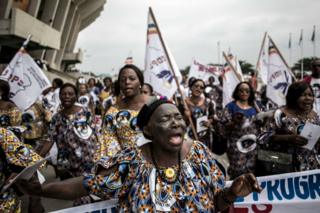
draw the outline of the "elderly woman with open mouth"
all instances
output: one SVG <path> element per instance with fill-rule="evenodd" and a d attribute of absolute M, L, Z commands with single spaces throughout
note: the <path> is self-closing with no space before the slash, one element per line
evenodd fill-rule
<path fill-rule="evenodd" d="M 186 125 L 177 107 L 167 100 L 157 100 L 143 107 L 138 116 L 138 125 L 143 131 L 144 135 L 152 141 L 138 148 L 129 148 L 121 151 L 112 158 L 102 158 L 95 169 L 97 173 L 60 182 L 51 183 L 40 186 L 28 183 L 22 184 L 25 190 L 36 192 L 40 195 L 67 199 L 71 199 L 89 194 L 97 196 L 103 199 L 118 198 L 120 212 L 217 212 L 228 208 L 238 196 L 245 196 L 254 191 L 260 192 L 261 190 L 253 174 L 246 174 L 235 179 L 230 187 L 226 189 L 224 176 L 208 148 L 200 142 L 185 139 Z"/>

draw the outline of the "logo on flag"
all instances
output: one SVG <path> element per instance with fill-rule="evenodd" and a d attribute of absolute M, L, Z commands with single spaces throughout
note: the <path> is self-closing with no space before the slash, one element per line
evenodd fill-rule
<path fill-rule="evenodd" d="M 22 49 L 18 51 L 1 75 L 0 78 L 8 82 L 10 87 L 10 99 L 23 111 L 27 109 L 36 101 L 43 91 L 51 86 L 50 82 L 39 67 L 30 56 L 30 55 Z"/>
<path fill-rule="evenodd" d="M 289 87 L 292 82 L 292 78 L 294 78 L 294 77 L 291 71 L 284 60 L 281 56 L 281 54 L 270 37 L 269 38 L 269 61 L 268 65 L 269 69 L 268 71 L 267 90 L 267 97 L 273 102 L 279 106 L 285 105 L 286 104 L 285 97 L 287 93 Z"/>
<path fill-rule="evenodd" d="M 154 89 L 154 91 L 161 95 L 171 98 L 176 91 L 177 87 L 174 77 L 181 78 L 180 72 L 172 56 L 170 51 L 161 37 L 160 32 L 150 8 L 148 18 L 147 41 L 146 49 L 145 68 L 144 74 L 145 82 L 149 83 Z"/>

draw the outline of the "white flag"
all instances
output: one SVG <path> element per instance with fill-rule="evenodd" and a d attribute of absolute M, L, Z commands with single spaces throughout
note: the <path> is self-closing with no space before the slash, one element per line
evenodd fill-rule
<path fill-rule="evenodd" d="M 286 104 L 286 100 L 285 98 L 289 87 L 292 82 L 292 78 L 293 78 L 291 70 L 288 67 L 281 57 L 279 53 L 271 39 L 269 39 L 269 67 L 267 83 L 267 97 L 273 102 L 279 106 L 282 106 Z"/>
<path fill-rule="evenodd" d="M 261 55 L 257 64 L 257 70 L 258 74 L 262 81 L 265 85 L 267 84 L 268 74 L 268 60 L 269 62 L 268 56 L 269 56 L 268 52 L 269 42 L 267 37 L 264 41 L 264 44 L 262 46 Z"/>
<path fill-rule="evenodd" d="M 193 60 L 192 64 L 191 64 L 189 73 L 188 77 L 190 78 L 193 77 L 201 79 L 205 81 L 207 81 L 209 77 L 213 76 L 215 79 L 215 81 L 218 85 L 219 83 L 219 77 L 222 73 L 222 68 L 219 66 L 217 66 L 205 65 L 196 60 Z"/>
<path fill-rule="evenodd" d="M 229 62 L 231 63 L 235 70 L 238 74 L 238 75 L 241 79 L 239 80 L 243 81 L 244 79 L 241 67 L 239 62 L 236 57 L 231 54 L 229 54 L 228 57 Z"/>
<path fill-rule="evenodd" d="M 176 63 L 173 58 L 170 51 L 163 40 L 162 44 L 160 37 L 160 32 L 151 13 L 151 8 L 150 8 L 148 16 L 147 42 L 146 48 L 145 65 L 144 78 L 147 83 L 151 84 L 155 92 L 168 97 L 171 98 L 177 89 L 177 85 L 174 78 L 175 74 L 179 81 L 181 78 L 181 74 Z M 171 68 L 168 60 L 170 60 L 173 67 L 173 71 Z M 166 48 L 168 54 L 167 56 L 164 48 Z"/>
<path fill-rule="evenodd" d="M 228 65 L 224 68 L 223 81 L 223 106 L 226 106 L 229 102 L 233 101 L 232 95 L 234 90 L 236 87 L 240 82 L 239 78 L 229 65 Z"/>
<path fill-rule="evenodd" d="M 45 89 L 50 88 L 51 84 L 47 77 L 44 74 L 28 53 L 27 53 L 23 49 L 19 50 L 6 68 L 1 75 L 0 78 L 7 81 L 10 86 L 10 99 L 23 111 L 27 109 L 35 102 Z"/>

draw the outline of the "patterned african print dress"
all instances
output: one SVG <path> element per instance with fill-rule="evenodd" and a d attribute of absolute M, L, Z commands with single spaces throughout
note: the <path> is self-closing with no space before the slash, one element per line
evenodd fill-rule
<path fill-rule="evenodd" d="M 242 114 L 244 117 L 243 122 L 235 125 L 232 129 L 225 126 L 222 128 L 223 134 L 221 135 L 225 135 L 227 140 L 227 148 L 226 152 L 230 164 L 228 169 L 228 173 L 231 179 L 234 179 L 239 176 L 243 174 L 251 172 L 254 173 L 255 169 L 257 153 L 256 142 L 259 128 L 253 120 L 257 113 L 254 107 L 244 110 L 237 106 L 235 102 L 231 102 L 227 104 L 223 112 L 222 123 L 226 124 L 232 120 L 234 116 L 238 113 Z"/>
<path fill-rule="evenodd" d="M 63 114 L 64 113 L 59 112 L 53 117 L 51 122 L 50 127 L 48 134 L 51 142 L 56 142 L 58 150 L 57 163 L 57 168 L 60 169 L 67 170 L 72 176 L 76 177 L 84 174 L 85 173 L 91 173 L 94 164 L 93 159 L 95 154 L 98 150 L 99 146 L 96 134 L 92 130 L 90 126 L 90 121 L 88 111 L 83 108 L 79 111 L 74 114 L 68 116 Z"/>
<path fill-rule="evenodd" d="M 320 169 L 320 140 L 315 144 L 312 150 L 296 146 L 292 146 L 281 144 L 270 143 L 269 138 L 276 134 L 300 134 L 303 128 L 306 123 L 312 123 L 310 124 L 320 125 L 320 118 L 315 112 L 314 115 L 310 117 L 302 119 L 303 118 L 294 117 L 286 115 L 282 120 L 282 127 L 280 127 L 276 123 L 275 119 L 272 119 L 265 128 L 261 143 L 266 146 L 271 150 L 276 151 L 281 153 L 281 152 L 289 154 L 292 156 L 292 170 L 297 172 L 300 171 L 304 171 L 316 169 Z M 268 175 L 267 173 L 263 175 Z"/>
<path fill-rule="evenodd" d="M 99 138 L 101 146 L 100 151 L 100 155 L 95 158 L 97 160 L 104 156 L 114 156 L 118 152 L 123 149 L 130 147 L 137 147 L 136 143 L 137 137 L 141 135 L 141 130 L 137 126 L 137 119 L 138 111 L 130 110 L 121 110 L 115 107 L 111 107 L 105 115 L 103 119 L 103 123 L 102 130 L 101 134 Z"/>
<path fill-rule="evenodd" d="M 186 157 L 181 163 L 181 172 L 178 180 L 172 183 L 167 182 L 159 176 L 164 172 L 165 168 L 161 168 L 157 171 L 153 164 L 146 160 L 143 156 L 140 149 L 127 149 L 122 151 L 112 158 L 101 158 L 98 163 L 98 167 L 102 167 L 106 169 L 114 168 L 113 172 L 107 176 L 97 175 L 87 175 L 84 179 L 83 183 L 90 194 L 97 196 L 103 199 L 118 198 L 120 212 L 158 212 L 162 211 L 173 212 L 215 212 L 214 199 L 214 195 L 224 187 L 225 183 L 225 179 L 223 174 L 216 163 L 212 154 L 205 145 L 198 141 L 194 141 L 189 152 Z M 174 168 L 177 170 L 178 165 Z"/>
<path fill-rule="evenodd" d="M 0 125 L 1 127 L 8 126 L 19 126 L 21 123 L 21 111 L 16 107 L 13 108 L 5 110 L 0 110 Z"/>
<path fill-rule="evenodd" d="M 20 141 L 12 132 L 7 130 L 3 128 L 0 128 L 0 191 L 1 191 L 6 182 L 6 178 L 13 172 L 17 173 L 21 172 L 24 168 L 32 165 L 36 162 L 42 159 L 42 158 L 30 149 L 20 142 Z M 21 212 L 21 203 L 17 195 L 11 187 L 1 194 L 0 192 L 0 212 L 12 213 L 13 212 Z"/>

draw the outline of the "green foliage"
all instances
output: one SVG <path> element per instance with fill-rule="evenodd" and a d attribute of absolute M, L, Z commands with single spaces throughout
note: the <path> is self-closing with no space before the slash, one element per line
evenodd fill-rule
<path fill-rule="evenodd" d="M 249 63 L 244 60 L 239 60 L 239 63 L 241 67 L 241 69 L 243 73 L 244 74 L 248 74 L 248 75 L 254 72 L 255 72 L 254 67 L 253 65 Z"/>

